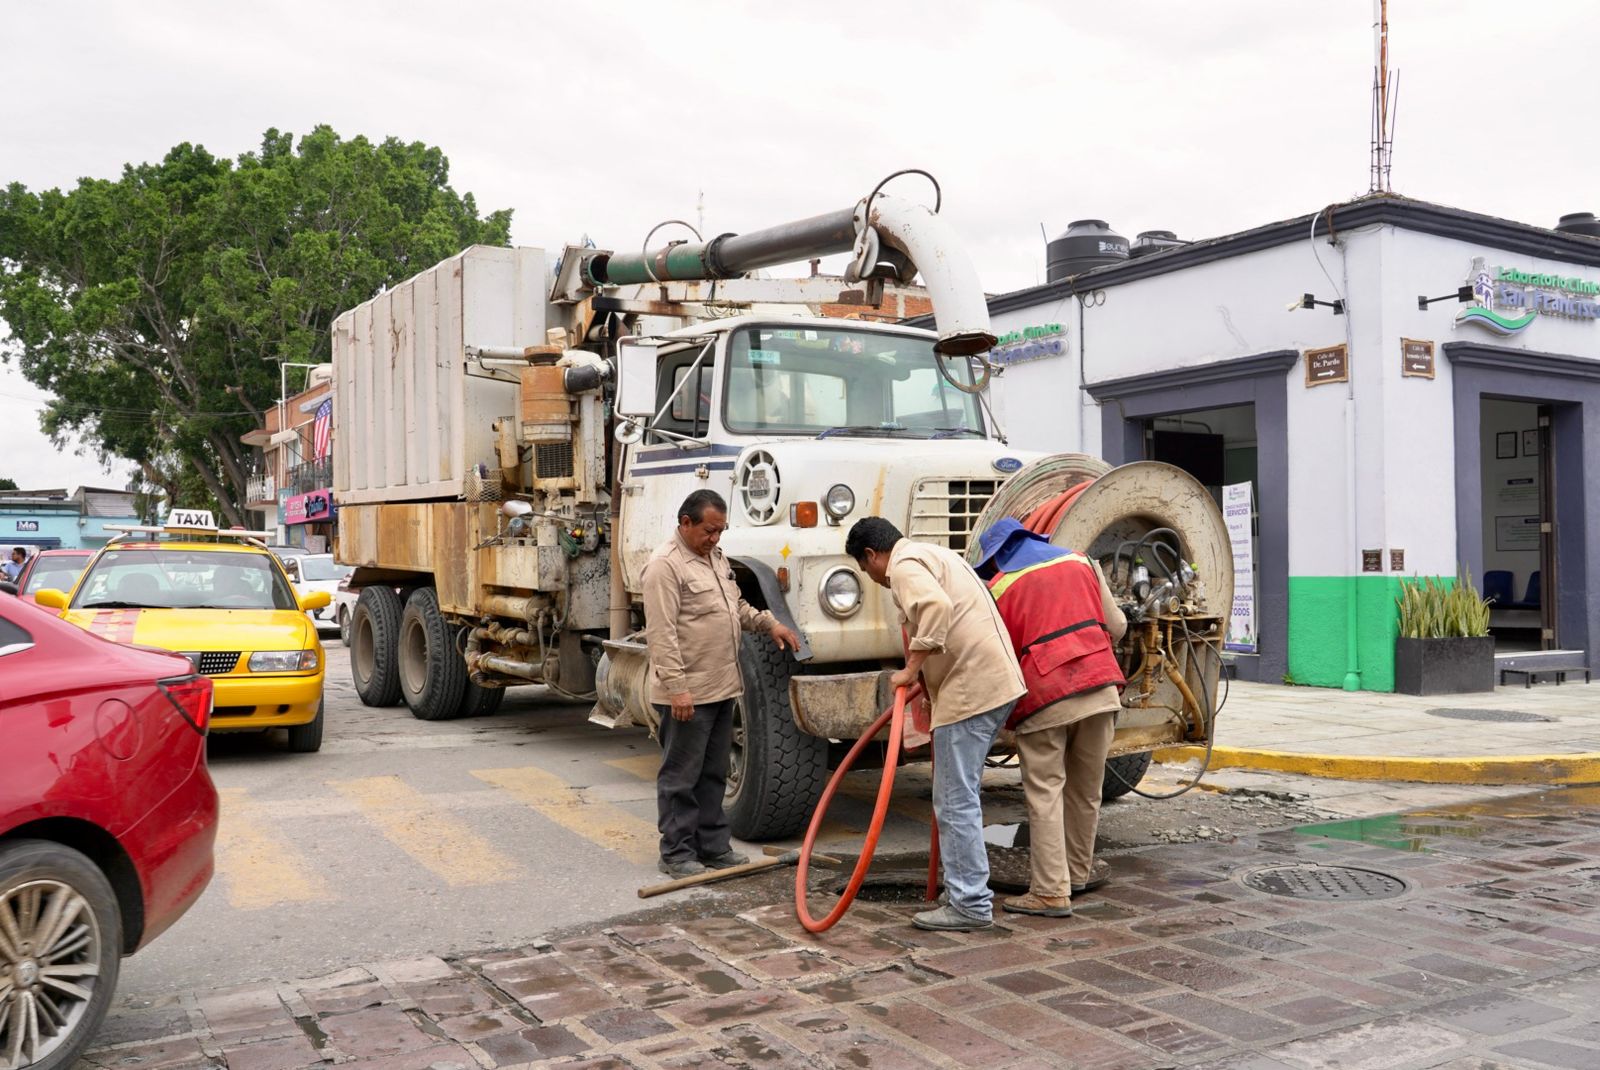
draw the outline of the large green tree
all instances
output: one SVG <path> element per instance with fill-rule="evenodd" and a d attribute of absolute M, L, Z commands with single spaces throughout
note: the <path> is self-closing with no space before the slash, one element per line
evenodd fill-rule
<path fill-rule="evenodd" d="M 480 216 L 472 194 L 457 194 L 448 183 L 448 161 L 439 149 L 419 143 L 342 138 L 324 125 L 301 138 L 269 129 L 259 150 L 228 161 L 187 142 L 172 149 L 159 164 L 126 165 L 118 180 L 84 179 L 74 189 L 33 192 L 14 182 L 0 193 L 0 312 L 13 336 L 0 356 L 17 362 L 29 381 L 54 394 L 41 423 L 60 443 L 76 432 L 101 455 L 133 460 L 145 481 L 176 497 L 198 480 L 231 523 L 242 523 L 250 451 L 238 440 L 278 397 L 281 363 L 314 363 L 329 360 L 329 328 L 335 315 L 471 244 L 507 244 L 510 210 Z M 304 374 L 291 368 L 291 392 Z"/>

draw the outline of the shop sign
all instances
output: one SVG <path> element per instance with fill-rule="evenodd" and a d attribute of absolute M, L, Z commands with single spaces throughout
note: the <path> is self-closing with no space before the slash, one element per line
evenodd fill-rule
<path fill-rule="evenodd" d="M 999 338 L 987 356 L 989 363 L 1002 367 L 1065 355 L 1068 351 L 1068 339 L 1065 326 L 1056 322 L 1009 332 Z"/>
<path fill-rule="evenodd" d="M 328 487 L 303 494 L 290 496 L 285 503 L 285 523 L 290 525 L 331 520 L 334 512 L 332 491 Z"/>
<path fill-rule="evenodd" d="M 281 526 L 288 523 L 287 508 L 287 504 L 290 494 L 287 490 L 279 490 L 277 493 L 277 524 Z"/>
<path fill-rule="evenodd" d="M 1520 334 L 1542 315 L 1589 321 L 1600 319 L 1600 282 L 1552 273 L 1530 272 L 1515 267 L 1487 266 L 1485 258 L 1477 257 L 1472 260 L 1468 278 L 1475 301 L 1461 308 L 1454 321 L 1457 325 L 1470 323 L 1500 335 Z"/>
<path fill-rule="evenodd" d="M 1431 379 L 1435 377 L 1434 345 L 1433 341 L 1422 341 L 1402 338 L 1402 375 L 1410 377 L 1421 377 Z"/>
<path fill-rule="evenodd" d="M 21 532 L 39 532 L 39 521 L 35 520 L 17 520 L 15 530 Z"/>
<path fill-rule="evenodd" d="M 1348 349 L 1346 345 L 1341 345 L 1305 351 L 1306 384 L 1308 387 L 1349 381 Z"/>
<path fill-rule="evenodd" d="M 1257 632 L 1254 608 L 1254 574 L 1252 524 L 1252 483 L 1246 482 L 1222 486 L 1224 519 L 1231 543 L 1234 577 L 1234 591 L 1224 642 L 1225 648 L 1231 651 L 1254 653 L 1257 648 Z"/>

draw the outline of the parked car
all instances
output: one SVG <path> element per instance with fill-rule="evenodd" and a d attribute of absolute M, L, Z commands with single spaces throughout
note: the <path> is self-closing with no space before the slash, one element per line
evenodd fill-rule
<path fill-rule="evenodd" d="M 44 588 L 71 589 L 95 551 L 88 549 L 52 549 L 38 552 L 28 559 L 17 579 L 17 595 L 30 603 L 34 600 L 32 592 Z"/>
<path fill-rule="evenodd" d="M 0 991 L 0 1066 L 58 1069 L 71 1066 L 100 1024 L 114 995 L 122 957 L 147 945 L 195 903 L 211 878 L 219 801 L 205 762 L 205 742 L 213 694 L 212 684 L 179 655 L 109 643 L 17 598 L 0 597 L 0 739 L 4 739 L 4 775 L 0 775 Z"/>
<path fill-rule="evenodd" d="M 314 591 L 324 591 L 336 602 L 339 587 L 353 570 L 353 566 L 337 564 L 332 554 L 307 554 L 296 559 L 289 574 L 301 596 Z M 315 609 L 307 611 L 319 632 L 340 627 L 342 636 L 343 630 L 337 618 L 337 608 L 333 605 L 326 605 Z"/>
<path fill-rule="evenodd" d="M 214 731 L 286 728 L 291 751 L 319 751 L 323 733 L 324 650 L 305 612 L 329 605 L 327 593 L 296 594 L 278 558 L 253 541 L 254 532 L 216 529 L 207 512 L 174 510 L 187 519 L 184 528 L 127 528 L 95 555 L 72 592 L 40 588 L 35 597 L 39 606 L 63 609 L 66 621 L 115 641 L 152 646 L 181 653 L 215 683 Z"/>

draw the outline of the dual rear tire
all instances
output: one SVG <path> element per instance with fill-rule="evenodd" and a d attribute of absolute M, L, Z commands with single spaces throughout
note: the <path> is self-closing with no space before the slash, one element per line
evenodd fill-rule
<path fill-rule="evenodd" d="M 436 590 L 431 587 L 416 587 L 404 601 L 392 587 L 370 586 L 363 589 L 351 618 L 351 670 L 358 697 L 367 706 L 384 707 L 405 704 L 417 719 L 434 721 L 493 713 L 503 700 L 504 688 L 482 688 L 469 679 L 459 644 L 462 629 L 446 620 L 439 606 Z"/>

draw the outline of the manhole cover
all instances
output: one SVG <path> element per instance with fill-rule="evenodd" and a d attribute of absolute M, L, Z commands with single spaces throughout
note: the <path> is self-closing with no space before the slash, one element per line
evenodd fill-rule
<path fill-rule="evenodd" d="M 1496 709 L 1462 708 L 1437 708 L 1425 711 L 1431 715 L 1447 718 L 1472 721 L 1505 723 L 1522 722 L 1552 722 L 1553 718 L 1524 711 Z"/>
<path fill-rule="evenodd" d="M 1241 881 L 1249 888 L 1269 894 L 1321 901 L 1386 899 L 1403 894 L 1407 889 L 1406 884 L 1398 878 L 1380 872 L 1352 867 L 1324 866 L 1313 864 L 1297 864 L 1256 869 L 1244 875 Z"/>

